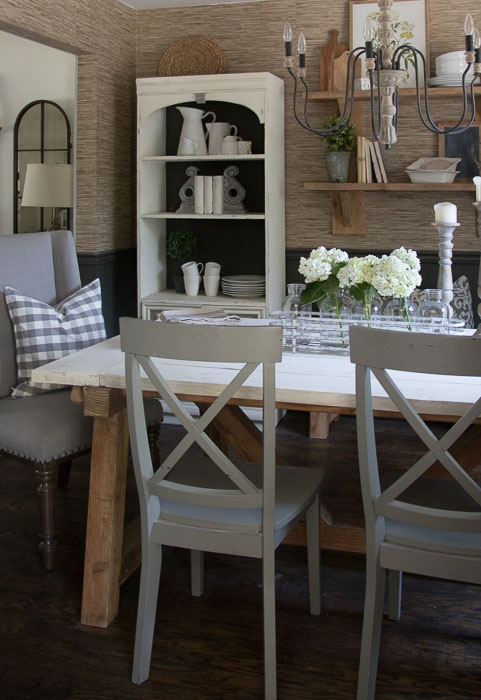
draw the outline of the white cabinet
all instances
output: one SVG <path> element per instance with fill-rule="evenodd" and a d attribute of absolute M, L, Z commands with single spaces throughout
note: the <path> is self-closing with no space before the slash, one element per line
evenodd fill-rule
<path fill-rule="evenodd" d="M 283 81 L 270 73 L 246 73 L 196 76 L 138 79 L 137 218 L 138 299 L 140 316 L 152 319 L 160 309 L 197 305 L 217 305 L 242 315 L 263 317 L 271 310 L 279 310 L 285 290 L 284 127 Z M 174 293 L 171 275 L 171 263 L 166 256 L 166 239 L 169 232 L 188 227 L 197 234 L 199 244 L 196 260 L 201 262 L 216 261 L 222 265 L 221 275 L 260 274 L 266 277 L 266 297 L 249 298 L 224 296 L 205 297 L 201 291 L 197 297 Z M 216 113 L 217 121 L 235 123 L 243 140 L 252 140 L 252 155 L 218 156 L 176 156 L 182 121 L 177 105 L 193 106 Z M 200 175 L 221 175 L 230 164 L 239 168 L 237 178 L 246 191 L 245 213 L 201 214 L 176 212 L 180 205 L 179 190 L 188 178 L 186 171 L 189 166 L 197 167 Z"/>

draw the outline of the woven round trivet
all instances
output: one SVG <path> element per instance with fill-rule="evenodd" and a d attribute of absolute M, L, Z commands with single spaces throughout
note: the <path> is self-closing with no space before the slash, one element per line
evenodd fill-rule
<path fill-rule="evenodd" d="M 192 36 L 180 40 L 171 45 L 162 56 L 159 65 L 159 76 L 173 76 L 194 75 L 223 73 L 226 69 L 226 61 L 224 52 L 218 44 L 209 38 L 201 36 Z"/>

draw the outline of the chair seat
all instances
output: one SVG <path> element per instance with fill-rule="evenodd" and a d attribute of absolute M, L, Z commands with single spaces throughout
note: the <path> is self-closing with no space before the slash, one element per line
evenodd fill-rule
<path fill-rule="evenodd" d="M 386 541 L 391 543 L 434 551 L 448 554 L 481 557 L 481 533 L 458 532 L 419 527 L 407 523 L 386 519 Z M 413 504 L 454 511 L 481 511 L 481 507 L 477 506 L 474 502 L 466 493 L 459 483 L 451 479 L 422 477 L 400 496 L 400 500 Z M 382 477 L 383 488 L 400 476 L 396 474 L 391 472 Z"/>
<path fill-rule="evenodd" d="M 199 527 L 216 528 L 221 524 L 223 530 L 241 530 L 245 532 L 261 532 L 262 522 L 262 509 L 230 509 L 195 506 L 159 499 L 161 512 L 158 520 Z M 276 466 L 276 475 L 275 530 L 281 529 L 294 520 L 301 514 L 318 491 L 324 474 L 323 470 L 299 467 Z M 195 460 L 185 459 L 176 466 L 169 476 L 180 483 L 210 488 L 231 489 L 232 483 L 208 458 L 202 456 Z M 257 487 L 262 488 L 262 468 L 260 464 L 250 463 L 238 467 Z"/>
<path fill-rule="evenodd" d="M 70 388 L 20 399 L 12 399 L 8 396 L 0 399 L 0 443 L 2 451 L 43 464 L 90 448 L 92 441 L 92 417 L 84 416 L 82 406 L 72 402 L 70 398 Z M 162 421 L 162 403 L 157 399 L 145 399 L 147 425 Z"/>
<path fill-rule="evenodd" d="M 11 399 L 10 396 L 0 399 L 0 444 L 3 451 L 41 463 L 46 463 L 89 448 L 92 441 L 92 418 L 83 416 L 82 406 L 72 402 L 70 398 L 70 390 L 62 390 L 20 399 Z"/>

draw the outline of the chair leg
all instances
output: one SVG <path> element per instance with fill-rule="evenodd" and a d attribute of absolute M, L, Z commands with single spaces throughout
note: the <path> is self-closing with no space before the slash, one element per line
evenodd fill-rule
<path fill-rule="evenodd" d="M 36 475 L 39 482 L 38 490 L 40 510 L 40 540 L 39 548 L 42 554 L 43 562 L 45 569 L 49 570 L 53 568 L 53 561 L 55 549 L 57 544 L 54 537 L 55 533 L 55 516 L 54 512 L 57 469 L 57 465 L 50 463 L 36 466 Z"/>
<path fill-rule="evenodd" d="M 158 442 L 160 434 L 160 424 L 156 422 L 156 424 L 149 426 L 147 430 L 150 450 L 151 454 L 152 464 L 155 472 L 160 466 L 160 459 L 158 446 Z"/>
<path fill-rule="evenodd" d="M 203 595 L 204 573 L 204 552 L 197 550 L 191 550 L 191 590 L 192 596 L 199 597 Z"/>
<path fill-rule="evenodd" d="M 320 499 L 318 494 L 306 512 L 307 553 L 308 559 L 309 583 L 310 609 L 310 615 L 319 615 L 321 610 L 321 599 L 320 590 L 321 586 L 320 571 Z"/>
<path fill-rule="evenodd" d="M 57 485 L 58 489 L 64 490 L 68 487 L 72 463 L 71 459 L 63 462 L 58 465 Z"/>
<path fill-rule="evenodd" d="M 388 578 L 389 612 L 389 619 L 397 621 L 400 617 L 401 611 L 402 577 L 402 571 L 393 570 L 389 570 Z"/>
<path fill-rule="evenodd" d="M 264 672 L 265 700 L 276 700 L 277 677 L 276 668 L 276 624 L 275 601 L 275 555 L 274 544 L 267 547 L 264 541 L 263 554 L 263 614 L 264 636 Z"/>
<path fill-rule="evenodd" d="M 384 600 L 386 573 L 385 569 L 381 568 L 377 562 L 378 551 L 375 555 L 367 556 L 366 587 L 361 647 L 357 693 L 357 700 L 374 700 L 376 681 Z"/>
<path fill-rule="evenodd" d="M 149 675 L 153 640 L 162 556 L 162 549 L 160 545 L 149 542 L 147 553 L 143 550 L 139 598 L 136 628 L 132 681 L 136 684 L 140 684 L 147 680 Z"/>

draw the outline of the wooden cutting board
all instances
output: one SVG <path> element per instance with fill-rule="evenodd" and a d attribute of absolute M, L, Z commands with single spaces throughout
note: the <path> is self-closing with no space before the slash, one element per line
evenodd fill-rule
<path fill-rule="evenodd" d="M 344 53 L 347 49 L 346 45 L 337 43 L 338 35 L 338 30 L 331 30 L 331 42 L 320 48 L 320 91 L 332 91 L 334 88 L 334 61 Z"/>

